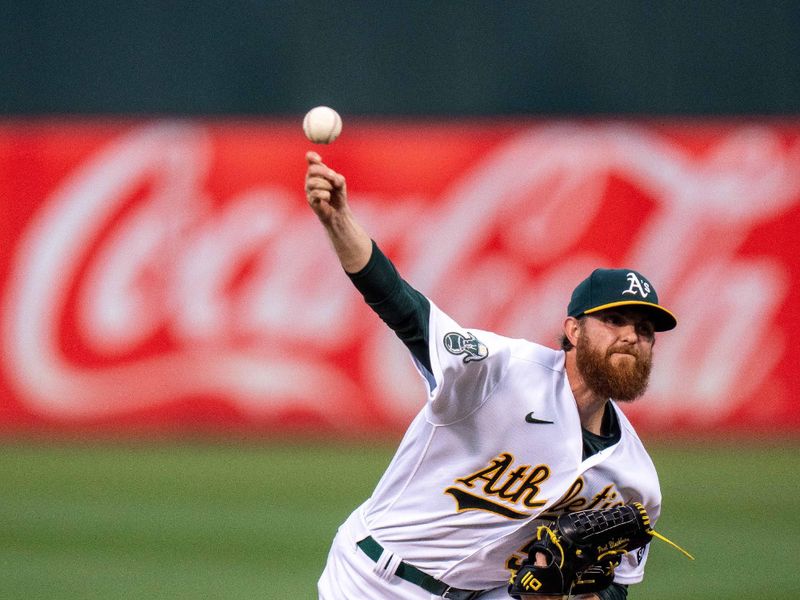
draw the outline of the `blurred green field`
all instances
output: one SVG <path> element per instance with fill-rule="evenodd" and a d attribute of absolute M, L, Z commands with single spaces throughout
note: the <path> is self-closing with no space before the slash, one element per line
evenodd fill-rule
<path fill-rule="evenodd" d="M 388 445 L 116 444 L 100 445 L 54 444 L 5 444 L 0 453 L 0 598 L 25 600 L 44 599 L 287 599 L 316 598 L 316 582 L 336 527 L 356 505 L 366 498 L 391 457 L 395 444 Z M 799 599 L 800 518 L 798 508 L 798 476 L 800 445 L 748 446 L 674 443 L 651 446 L 662 480 L 665 508 L 658 529 L 697 555 L 693 563 L 660 542 L 654 543 L 646 581 L 632 590 L 629 597 L 649 600 L 718 598 Z"/>

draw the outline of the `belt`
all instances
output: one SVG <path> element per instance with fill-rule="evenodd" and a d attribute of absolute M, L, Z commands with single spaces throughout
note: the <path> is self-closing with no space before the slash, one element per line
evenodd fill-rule
<path fill-rule="evenodd" d="M 449 600 L 473 600 L 484 591 L 466 590 L 452 587 L 405 562 L 400 562 L 394 574 L 399 577 L 418 586 L 431 593 Z M 383 547 L 370 536 L 356 543 L 367 556 L 376 563 L 384 552 Z"/>

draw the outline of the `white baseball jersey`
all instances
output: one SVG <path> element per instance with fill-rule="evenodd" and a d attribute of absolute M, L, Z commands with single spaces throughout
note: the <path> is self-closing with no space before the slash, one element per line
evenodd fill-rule
<path fill-rule="evenodd" d="M 369 534 L 395 556 L 386 560 L 404 561 L 456 588 L 479 590 L 506 587 L 511 571 L 528 554 L 524 549 L 535 533 L 537 518 L 590 508 L 599 509 L 635 501 L 642 502 L 654 523 L 660 514 L 661 495 L 655 467 L 626 416 L 612 403 L 622 431 L 619 442 L 583 460 L 582 427 L 565 369 L 565 354 L 525 340 L 507 338 L 485 331 L 462 328 L 431 302 L 428 339 L 432 373 L 417 363 L 428 389 L 427 402 L 410 425 L 392 461 L 370 498 L 341 527 L 320 584 L 320 598 L 432 598 L 427 592 L 392 575 L 395 565 L 384 573 L 354 545 Z M 626 555 L 614 576 L 617 583 L 632 584 L 642 580 L 647 548 Z M 338 587 L 357 577 L 365 592 Z M 502 597 L 502 591 L 491 594 L 491 598 Z"/>

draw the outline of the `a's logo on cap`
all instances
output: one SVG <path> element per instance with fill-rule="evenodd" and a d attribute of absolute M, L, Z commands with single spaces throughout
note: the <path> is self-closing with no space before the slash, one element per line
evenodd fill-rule
<path fill-rule="evenodd" d="M 632 294 L 634 295 L 639 294 L 642 298 L 646 298 L 650 293 L 650 284 L 646 281 L 642 282 L 635 273 L 629 272 L 627 275 L 627 279 L 629 283 L 629 288 L 621 293 L 624 294 Z"/>

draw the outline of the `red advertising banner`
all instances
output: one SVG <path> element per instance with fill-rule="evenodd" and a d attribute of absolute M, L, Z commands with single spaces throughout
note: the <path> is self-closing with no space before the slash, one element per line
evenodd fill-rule
<path fill-rule="evenodd" d="M 502 121 L 437 122 L 345 120 L 344 134 L 331 146 L 311 146 L 295 121 L 7 121 L 0 124 L 0 186 L 3 208 L 0 254 L 0 431 L 18 431 L 236 429 L 276 432 L 303 428 L 356 434 L 377 431 L 401 432 L 424 401 L 424 389 L 404 347 L 364 304 L 341 270 L 303 195 L 304 152 L 313 148 L 346 177 L 353 210 L 408 280 L 464 325 L 555 345 L 572 288 L 596 266 L 634 268 L 655 282 L 662 302 L 678 316 L 679 327 L 657 338 L 653 378 L 647 396 L 624 408 L 643 432 L 763 431 L 800 432 L 798 340 L 800 336 L 800 122 Z"/>

